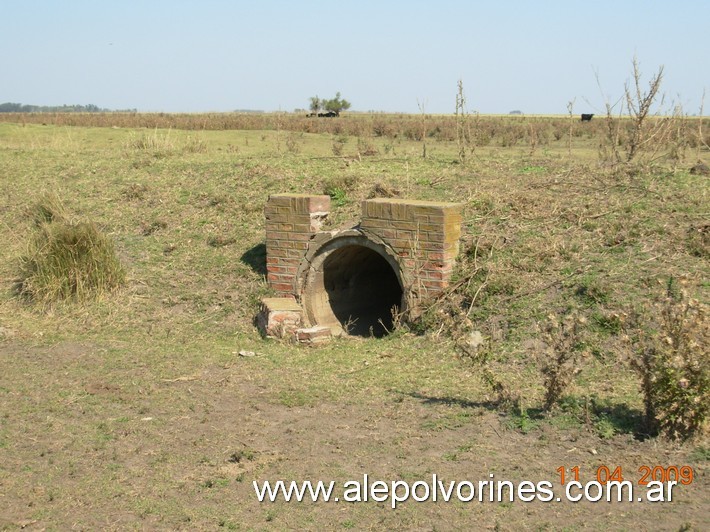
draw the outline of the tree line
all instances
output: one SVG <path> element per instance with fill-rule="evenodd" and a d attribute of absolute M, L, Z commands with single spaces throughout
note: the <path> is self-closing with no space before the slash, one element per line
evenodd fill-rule
<path fill-rule="evenodd" d="M 8 102 L 0 104 L 0 113 L 45 113 L 68 112 L 91 113 L 116 112 L 137 112 L 137 109 L 129 109 L 117 111 L 99 107 L 93 104 L 81 105 L 42 106 Z"/>

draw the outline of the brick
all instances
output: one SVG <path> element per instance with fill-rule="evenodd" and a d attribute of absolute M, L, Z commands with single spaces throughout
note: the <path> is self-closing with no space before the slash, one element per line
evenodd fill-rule
<path fill-rule="evenodd" d="M 425 280 L 433 280 L 440 281 L 450 276 L 450 272 L 436 271 L 427 270 L 422 272 L 421 273 L 421 277 Z"/>
<path fill-rule="evenodd" d="M 456 221 L 452 214 L 434 213 L 425 216 L 426 220 L 421 220 L 427 222 L 425 223 L 443 224 L 450 221 L 454 224 Z"/>
<path fill-rule="evenodd" d="M 314 232 L 310 220 L 306 223 L 294 223 L 291 227 L 291 232 L 296 233 L 303 233 L 311 235 Z"/>
<path fill-rule="evenodd" d="M 286 273 L 269 272 L 269 279 L 276 283 L 288 283 L 292 290 L 292 283 L 295 279 L 295 275 Z"/>
<path fill-rule="evenodd" d="M 407 220 L 412 217 L 410 204 L 405 204 L 393 203 L 389 205 L 392 218 L 396 220 Z"/>
<path fill-rule="evenodd" d="M 423 222 L 418 224 L 418 226 L 419 230 L 427 232 L 440 232 L 441 230 L 441 225 L 439 224 L 428 222 Z"/>
<path fill-rule="evenodd" d="M 417 261 L 413 259 L 408 258 L 404 258 L 401 262 L 402 266 L 408 270 L 411 271 L 416 269 L 417 267 Z"/>
<path fill-rule="evenodd" d="M 448 233 L 440 232 L 428 232 L 424 234 L 423 239 L 430 242 L 453 243 L 458 241 L 461 235 L 457 234 Z"/>
<path fill-rule="evenodd" d="M 286 250 L 281 248 L 276 248 L 272 246 L 267 246 L 267 264 L 270 259 L 275 259 L 286 258 Z"/>
<path fill-rule="evenodd" d="M 310 224 L 311 219 L 311 215 L 308 213 L 300 214 L 296 213 L 292 213 L 289 217 L 289 221 L 295 224 L 302 224 L 306 225 Z"/>
<path fill-rule="evenodd" d="M 429 216 L 437 216 L 442 215 L 442 210 L 436 205 L 427 205 L 425 206 L 417 205 L 411 207 L 412 218 L 427 220 Z"/>
<path fill-rule="evenodd" d="M 318 345 L 330 341 L 332 337 L 332 333 L 330 327 L 320 326 L 316 326 L 314 327 L 296 329 L 294 333 L 297 342 L 312 345 Z"/>
<path fill-rule="evenodd" d="M 290 252 L 298 254 L 298 250 L 301 250 L 306 247 L 303 242 L 297 242 L 291 239 L 291 233 L 287 233 L 288 240 L 278 240 L 274 243 L 276 248 L 288 250 Z"/>
<path fill-rule="evenodd" d="M 295 207 L 298 212 L 305 212 L 309 213 L 318 212 L 328 212 L 330 209 L 330 197 L 326 195 L 310 196 L 312 195 L 293 195 L 295 200 Z"/>
<path fill-rule="evenodd" d="M 419 282 L 424 288 L 428 289 L 429 293 L 439 291 L 445 287 L 446 285 L 440 281 L 427 279 L 423 279 Z"/>
<path fill-rule="evenodd" d="M 292 294 L 294 290 L 293 284 L 291 283 L 278 282 L 269 280 L 269 284 L 275 291 L 285 293 Z"/>
<path fill-rule="evenodd" d="M 378 230 L 377 229 L 376 234 L 382 238 L 386 239 L 393 238 L 397 237 L 397 231 L 393 229 L 389 229 L 383 228 Z"/>
<path fill-rule="evenodd" d="M 389 228 L 390 226 L 390 221 L 385 219 L 369 216 L 364 216 L 361 220 L 361 225 L 369 225 L 374 227 Z"/>
<path fill-rule="evenodd" d="M 267 241 L 282 240 L 284 240 L 288 238 L 288 233 L 283 231 L 271 231 L 267 230 L 266 235 Z"/>
<path fill-rule="evenodd" d="M 402 230 L 400 229 L 395 231 L 395 237 L 398 239 L 412 239 L 416 236 L 416 231 L 410 230 Z"/>
<path fill-rule="evenodd" d="M 421 241 L 419 244 L 419 250 L 443 251 L 452 250 L 456 247 L 454 243 L 441 242 Z"/>
<path fill-rule="evenodd" d="M 284 274 L 295 275 L 299 266 L 294 261 L 293 265 L 267 265 L 267 269 L 269 273 L 278 274 Z"/>
<path fill-rule="evenodd" d="M 304 244 L 302 243 L 281 241 L 282 245 L 271 248 L 267 247 L 267 253 L 273 248 L 275 252 L 278 251 L 278 256 L 286 257 L 291 258 L 297 258 L 301 257 L 302 253 L 306 246 L 297 244 Z"/>
<path fill-rule="evenodd" d="M 389 223 L 389 226 L 397 229 L 402 230 L 416 231 L 419 227 L 415 221 L 393 221 Z"/>
<path fill-rule="evenodd" d="M 283 223 L 288 221 L 289 217 L 287 214 L 277 213 L 270 213 L 266 212 L 265 215 L 266 224 L 277 223 Z"/>
<path fill-rule="evenodd" d="M 293 206 L 293 198 L 289 195 L 271 195 L 268 200 L 268 207 L 272 208 L 277 207 L 287 207 L 292 210 Z"/>
<path fill-rule="evenodd" d="M 388 242 L 395 250 L 404 250 L 411 251 L 413 248 L 411 241 L 407 240 L 399 239 L 393 239 Z"/>
<path fill-rule="evenodd" d="M 268 309 L 271 311 L 301 311 L 301 308 L 297 301 L 293 298 L 267 298 L 261 298 L 261 306 Z"/>
<path fill-rule="evenodd" d="M 289 237 L 288 238 L 293 241 L 302 241 L 306 242 L 312 239 L 312 235 L 309 231 L 309 233 L 299 233 L 293 232 L 295 233 L 289 233 Z"/>
<path fill-rule="evenodd" d="M 327 212 L 330 210 L 330 197 L 326 195 L 290 194 L 272 194 L 269 198 L 267 204 L 267 209 L 282 208 L 287 208 L 292 211 L 300 213 Z"/>

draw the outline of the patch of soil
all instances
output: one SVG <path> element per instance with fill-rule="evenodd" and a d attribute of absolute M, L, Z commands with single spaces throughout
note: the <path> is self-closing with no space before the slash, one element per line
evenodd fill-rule
<path fill-rule="evenodd" d="M 150 386 L 136 381 L 144 368 L 124 375 L 112 369 L 103 371 L 97 349 L 74 344 L 38 349 L 7 342 L 0 345 L 0 363 L 10 370 L 0 384 L 4 408 L 0 433 L 0 521 L 3 527 L 109 529 L 138 528 L 184 529 L 229 528 L 326 529 L 330 528 L 448 530 L 491 528 L 501 529 L 626 528 L 677 530 L 683 526 L 707 528 L 710 508 L 706 461 L 693 460 L 690 446 L 674 446 L 658 440 L 637 441 L 627 434 L 603 440 L 581 426 L 562 429 L 543 422 L 524 433 L 489 405 L 418 394 L 362 394 L 342 402 L 320 401 L 312 405 L 288 406 L 280 401 L 268 376 L 250 371 L 250 359 L 240 358 L 225 367 L 208 367 L 186 378 L 156 379 Z M 693 465 L 696 477 L 691 485 L 676 487 L 671 503 L 497 502 L 403 502 L 394 511 L 388 502 L 258 502 L 252 482 L 287 480 L 335 481 L 339 495 L 345 482 L 352 480 L 430 482 L 433 474 L 445 482 L 498 480 L 552 482 L 556 496 L 563 496 L 557 468 L 579 467 L 581 482 L 593 481 L 600 467 L 622 468 L 625 478 L 637 483 L 641 466 Z M 91 366 L 97 375 L 84 381 L 70 374 Z M 16 371 L 24 360 L 24 373 Z"/>

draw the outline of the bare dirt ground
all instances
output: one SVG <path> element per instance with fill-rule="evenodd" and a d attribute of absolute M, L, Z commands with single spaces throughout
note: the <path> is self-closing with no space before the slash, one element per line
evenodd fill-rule
<path fill-rule="evenodd" d="M 191 374 L 156 380 L 142 364 L 106 366 L 106 357 L 115 350 L 104 346 L 69 343 L 37 348 L 17 341 L 0 342 L 0 361 L 6 375 L 0 378 L 3 408 L 1 429 L 0 526 L 5 529 L 244 529 L 390 529 L 394 530 L 527 529 L 634 529 L 651 530 L 708 529 L 710 509 L 706 462 L 691 456 L 692 446 L 676 447 L 655 439 L 642 442 L 625 433 L 605 441 L 583 428 L 561 428 L 542 422 L 524 433 L 485 404 L 409 391 L 371 389 L 359 376 L 378 369 L 375 365 L 343 374 L 352 396 L 339 400 L 298 400 L 298 385 L 279 386 L 278 368 L 268 375 L 261 367 L 264 357 L 235 357 L 223 365 L 205 366 Z M 637 483 L 640 465 L 693 465 L 694 483 L 674 489 L 672 503 L 477 502 L 404 502 L 393 511 L 388 502 L 347 503 L 343 502 L 258 502 L 251 481 L 286 480 L 361 481 L 366 473 L 373 480 L 430 480 L 433 474 L 444 480 L 487 480 L 491 473 L 501 480 L 552 481 L 556 495 L 562 494 L 557 468 L 579 466 L 581 481 L 593 480 L 598 466 L 622 467 L 626 478 Z"/>

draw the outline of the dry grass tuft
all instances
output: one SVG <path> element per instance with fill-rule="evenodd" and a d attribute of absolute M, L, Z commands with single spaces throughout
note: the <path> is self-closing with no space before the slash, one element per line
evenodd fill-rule
<path fill-rule="evenodd" d="M 34 206 L 34 218 L 37 228 L 29 244 L 27 252 L 20 260 L 20 274 L 16 288 L 21 297 L 44 306 L 48 306 L 58 301 L 71 299 L 82 301 L 97 297 L 122 285 L 125 280 L 125 272 L 117 258 L 112 241 L 102 233 L 92 222 L 73 223 L 68 221 L 63 205 L 56 195 L 47 196 Z"/>
<path fill-rule="evenodd" d="M 47 192 L 42 195 L 39 200 L 30 207 L 29 214 L 36 226 L 40 226 L 47 223 L 58 222 L 66 223 L 69 219 L 68 214 L 56 192 Z"/>

